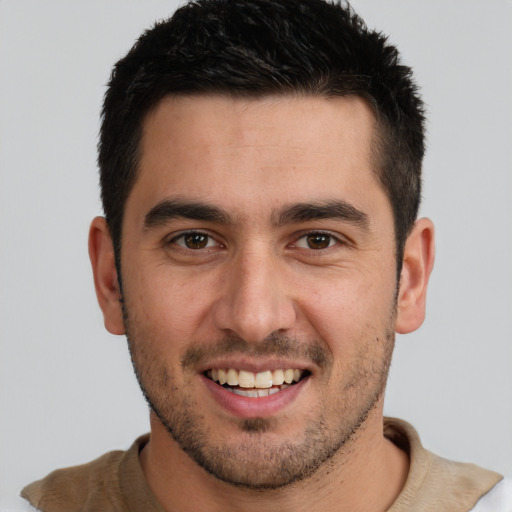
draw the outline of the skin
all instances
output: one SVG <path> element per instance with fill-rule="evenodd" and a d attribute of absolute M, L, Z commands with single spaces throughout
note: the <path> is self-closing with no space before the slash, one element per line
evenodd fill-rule
<path fill-rule="evenodd" d="M 406 334 L 420 326 L 424 318 L 426 289 L 434 257 L 433 226 L 426 218 L 417 221 L 406 243 L 400 285 L 397 291 L 393 218 L 390 203 L 372 171 L 371 146 L 376 121 L 369 107 L 359 98 L 274 97 L 251 100 L 206 96 L 164 99 L 145 121 L 139 175 L 127 201 L 123 224 L 121 262 L 124 308 L 123 312 L 111 240 L 104 219 L 96 218 L 91 225 L 90 252 L 98 297 L 109 332 L 127 335 L 139 382 L 151 404 L 151 437 L 140 458 L 150 488 L 166 510 L 261 510 L 261 506 L 289 510 L 387 510 L 404 485 L 408 469 L 408 457 L 382 436 L 383 396 L 395 331 Z M 301 368 L 310 375 L 276 406 L 266 406 L 226 408 L 203 376 L 204 369 L 228 366 L 256 371 L 272 368 Z M 188 244 L 185 236 L 192 231 L 206 236 L 206 247 Z M 194 218 L 176 212 L 176 203 L 194 203 Z M 216 208 L 217 215 L 197 215 L 198 205 Z M 310 214 L 323 206 L 323 219 Z M 199 455 L 191 450 L 202 439 Z"/>

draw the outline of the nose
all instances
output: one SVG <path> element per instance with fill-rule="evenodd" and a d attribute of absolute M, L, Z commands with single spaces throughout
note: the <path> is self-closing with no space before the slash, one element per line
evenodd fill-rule
<path fill-rule="evenodd" d="M 249 342 L 257 342 L 278 331 L 284 332 L 292 327 L 296 319 L 296 313 L 293 301 L 286 290 L 290 288 L 282 267 L 283 263 L 263 249 L 242 253 L 231 262 L 223 277 L 222 295 L 218 300 L 214 309 L 214 320 L 217 328 L 234 333 Z"/>

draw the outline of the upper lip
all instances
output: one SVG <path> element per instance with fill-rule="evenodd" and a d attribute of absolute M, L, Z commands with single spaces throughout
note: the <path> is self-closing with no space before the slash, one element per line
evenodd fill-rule
<path fill-rule="evenodd" d="M 198 369 L 200 374 L 212 368 L 223 369 L 227 369 L 232 368 L 238 370 L 243 370 L 255 373 L 263 372 L 268 370 L 287 369 L 292 369 L 307 370 L 311 372 L 311 363 L 307 364 L 303 362 L 280 358 L 270 358 L 266 357 L 257 359 L 246 357 L 237 356 L 233 357 L 217 358 L 200 365 Z"/>

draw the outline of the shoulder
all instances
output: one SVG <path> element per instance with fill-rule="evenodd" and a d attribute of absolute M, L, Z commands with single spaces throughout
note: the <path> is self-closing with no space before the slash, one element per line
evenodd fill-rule
<path fill-rule="evenodd" d="M 505 478 L 499 482 L 486 494 L 479 500 L 471 512 L 512 512 L 512 478 Z"/>
<path fill-rule="evenodd" d="M 100 499 L 103 495 L 118 494 L 117 469 L 124 452 L 120 451 L 114 451 L 106 454 L 86 464 L 56 470 L 40 480 L 31 483 L 22 490 L 21 496 L 27 500 L 35 507 L 42 510 L 62 511 L 77 510 L 87 501 Z"/>
<path fill-rule="evenodd" d="M 385 427 L 385 435 L 398 446 L 408 453 L 410 458 L 410 470 L 406 484 L 389 512 L 400 512 L 404 510 L 434 510 L 438 512 L 471 511 L 482 498 L 489 495 L 503 479 L 502 475 L 473 464 L 452 461 L 439 456 L 425 449 L 422 445 L 418 435 L 412 426 L 401 420 L 386 418 Z M 504 509 L 485 508 L 481 510 L 475 508 L 475 512 L 512 512 Z"/>
<path fill-rule="evenodd" d="M 141 436 L 128 451 L 111 451 L 86 464 L 55 470 L 45 477 L 26 486 L 21 492 L 21 496 L 37 509 L 46 512 L 65 512 L 97 510 L 107 511 L 112 510 L 122 510 L 124 502 L 123 493 L 120 482 L 120 470 L 128 464 L 137 464 L 139 449 L 147 440 L 147 436 Z"/>

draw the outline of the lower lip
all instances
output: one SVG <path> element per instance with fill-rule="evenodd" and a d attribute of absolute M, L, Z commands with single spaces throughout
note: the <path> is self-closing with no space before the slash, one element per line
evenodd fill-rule
<path fill-rule="evenodd" d="M 218 384 L 201 374 L 202 380 L 217 402 L 226 410 L 237 417 L 244 418 L 267 417 L 276 414 L 295 400 L 309 380 L 308 376 L 299 382 L 269 396 L 251 398 L 238 395 L 228 391 Z"/>

